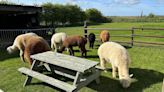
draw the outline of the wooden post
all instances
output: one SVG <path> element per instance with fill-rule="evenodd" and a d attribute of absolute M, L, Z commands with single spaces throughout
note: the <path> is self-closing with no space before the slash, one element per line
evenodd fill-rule
<path fill-rule="evenodd" d="M 135 45 L 133 44 L 134 42 L 134 28 L 132 26 L 131 33 L 131 46 Z"/>
<path fill-rule="evenodd" d="M 84 23 L 84 37 L 87 38 L 87 29 L 86 30 L 85 28 L 87 28 L 87 24 L 86 20 Z"/>

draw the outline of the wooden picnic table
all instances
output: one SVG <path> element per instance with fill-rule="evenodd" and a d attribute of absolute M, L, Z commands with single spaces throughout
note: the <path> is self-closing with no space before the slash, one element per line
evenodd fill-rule
<path fill-rule="evenodd" d="M 23 67 L 17 70 L 27 75 L 24 85 L 25 86 L 30 83 L 33 77 L 49 84 L 66 91 L 69 92 L 73 92 L 77 91 L 81 88 L 87 85 L 94 80 L 96 80 L 96 83 L 100 83 L 99 82 L 100 71 L 94 67 L 99 63 L 97 62 L 86 59 L 73 56 L 57 53 L 50 51 L 46 51 L 48 52 L 38 53 L 40 54 L 31 55 L 32 60 L 33 58 L 33 63 L 30 69 Z M 45 64 L 44 65 L 48 71 L 52 72 L 52 74 L 56 74 L 61 75 L 68 78 L 73 79 L 73 83 L 71 84 L 60 80 L 53 77 L 48 76 L 42 73 L 39 73 L 37 69 L 41 62 Z"/>

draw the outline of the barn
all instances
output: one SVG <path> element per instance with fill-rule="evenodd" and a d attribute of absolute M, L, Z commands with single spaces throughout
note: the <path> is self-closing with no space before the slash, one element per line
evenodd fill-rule
<path fill-rule="evenodd" d="M 52 27 L 42 26 L 40 24 L 39 19 L 39 15 L 42 11 L 42 7 L 31 6 L 19 5 L 13 5 L 1 4 L 0 7 L 0 47 L 6 47 L 8 45 L 12 44 L 13 41 L 16 36 L 20 34 L 29 32 L 33 32 L 43 37 L 47 40 L 51 39 L 50 38 L 50 34 L 49 36 L 48 33 L 51 33 L 53 29 Z"/>

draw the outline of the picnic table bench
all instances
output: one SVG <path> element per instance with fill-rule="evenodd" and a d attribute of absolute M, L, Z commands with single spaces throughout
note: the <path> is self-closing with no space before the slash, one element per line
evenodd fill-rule
<path fill-rule="evenodd" d="M 99 82 L 100 71 L 94 67 L 99 63 L 93 61 L 77 57 L 63 54 L 57 53 L 50 51 L 46 51 L 48 52 L 38 53 L 40 54 L 31 55 L 32 60 L 33 58 L 33 63 L 30 69 L 23 67 L 18 69 L 18 71 L 27 75 L 24 85 L 25 86 L 30 83 L 33 77 L 44 82 L 61 89 L 68 92 L 75 92 L 79 90 L 81 88 L 87 85 L 94 80 L 96 80 L 96 83 L 100 83 Z M 56 74 L 61 75 L 68 78 L 73 79 L 73 83 L 71 84 L 60 80 L 53 77 L 48 76 L 42 73 L 39 73 L 37 69 L 41 62 L 45 63 L 44 64 L 44 65 L 48 71 L 52 72 L 52 74 Z"/>

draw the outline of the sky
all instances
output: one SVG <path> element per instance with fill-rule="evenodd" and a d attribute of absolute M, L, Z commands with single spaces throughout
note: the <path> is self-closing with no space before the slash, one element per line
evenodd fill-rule
<path fill-rule="evenodd" d="M 84 10 L 88 9 L 89 8 L 95 8 L 102 12 L 103 15 L 108 16 L 140 16 L 142 11 L 143 13 L 143 15 L 149 15 L 147 14 L 152 13 L 156 15 L 164 15 L 164 0 L 8 0 L 6 1 L 12 2 L 20 4 L 29 5 L 33 5 L 35 4 L 40 5 L 47 2 L 63 4 L 68 4 L 66 3 L 72 4 L 76 4 L 82 8 Z M 1 1 L 5 1 L 7 0 L 0 0 Z"/>

